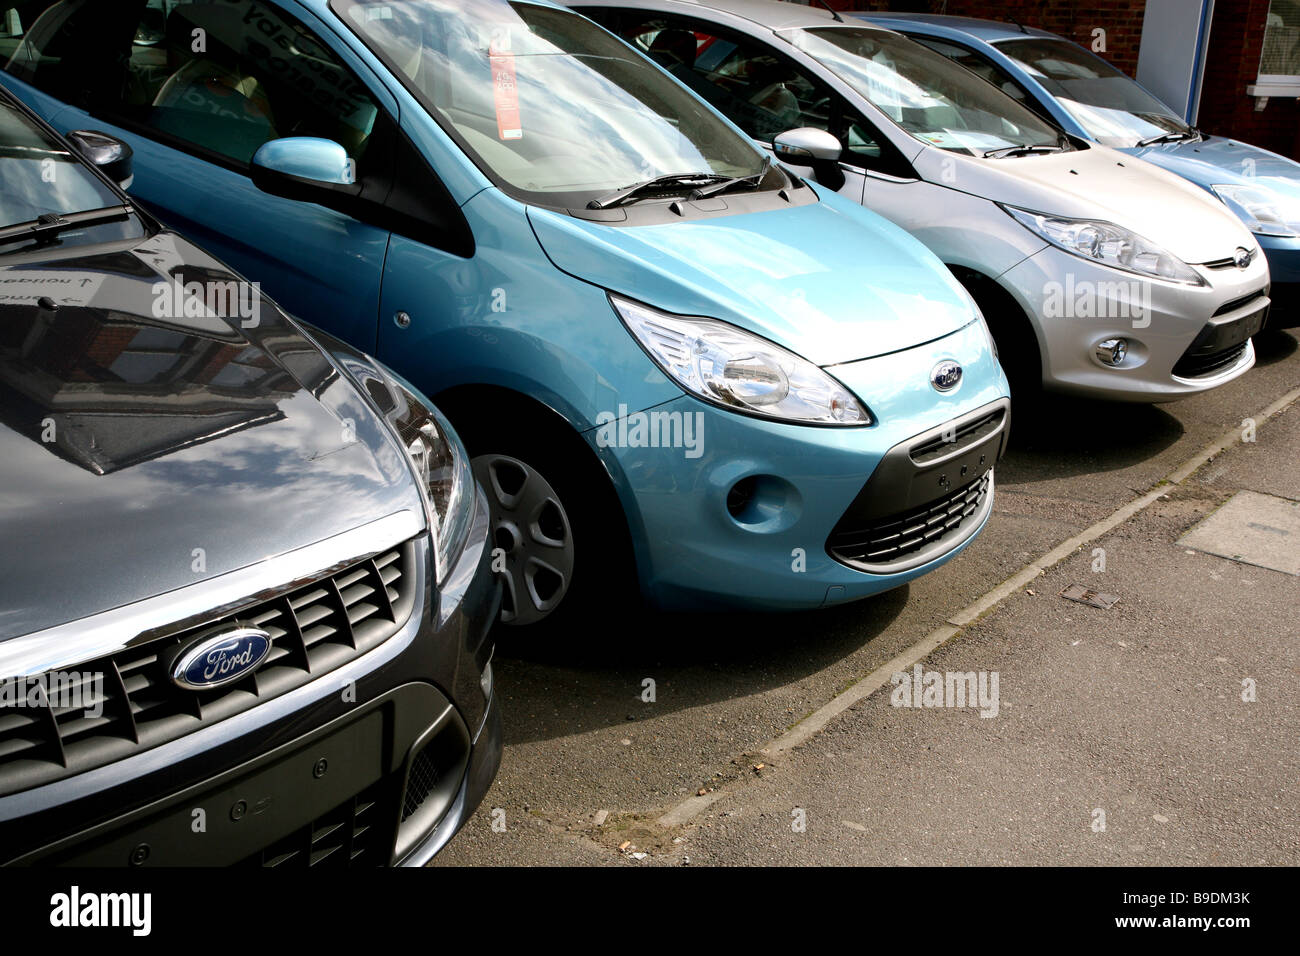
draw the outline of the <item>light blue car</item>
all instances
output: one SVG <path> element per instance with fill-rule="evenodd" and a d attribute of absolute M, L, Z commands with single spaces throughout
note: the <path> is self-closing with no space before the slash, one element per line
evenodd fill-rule
<path fill-rule="evenodd" d="M 584 18 L 550 3 L 459 0 L 231 0 L 203 3 L 45 2 L 22 5 L 2 81 L 62 130 L 92 127 L 128 141 L 135 151 L 133 195 L 235 266 L 297 315 L 377 356 L 435 399 L 464 439 L 490 501 L 499 570 L 507 580 L 503 621 L 525 626 L 602 604 L 626 616 L 634 589 L 658 607 L 808 608 L 847 602 L 897 586 L 933 569 L 971 542 L 993 508 L 993 468 L 1009 433 L 1008 387 L 978 308 L 938 259 L 898 227 L 771 164 L 741 132 L 645 58 Z"/>
<path fill-rule="evenodd" d="M 993 83 L 1070 134 L 1127 152 L 1182 176 L 1216 196 L 1228 206 L 1255 235 L 1266 256 L 1272 280 L 1269 327 L 1300 326 L 1300 163 L 1266 150 L 1196 130 L 1134 80 L 1082 46 L 1046 31 L 993 21 L 953 16 L 864 12 L 849 14 L 894 29 L 953 59 Z"/>

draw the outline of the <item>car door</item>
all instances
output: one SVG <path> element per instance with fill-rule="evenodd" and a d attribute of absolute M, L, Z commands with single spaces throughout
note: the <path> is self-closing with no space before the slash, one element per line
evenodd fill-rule
<path fill-rule="evenodd" d="M 343 47 L 333 48 L 322 38 L 330 34 L 266 0 L 226 0 L 221 4 L 156 0 L 65 0 L 59 3 L 27 4 L 29 28 L 5 69 L 18 84 L 58 98 L 66 107 L 45 116 L 60 130 L 94 127 L 125 139 L 135 150 L 135 178 L 131 192 L 162 219 L 256 282 L 287 309 L 368 350 L 373 350 L 381 277 L 390 231 L 314 203 L 272 196 L 256 188 L 249 176 L 250 161 L 262 143 L 285 136 L 320 136 L 343 144 L 354 162 L 359 182 L 387 160 L 370 148 L 397 105 L 377 81 L 361 82 L 365 67 Z"/>

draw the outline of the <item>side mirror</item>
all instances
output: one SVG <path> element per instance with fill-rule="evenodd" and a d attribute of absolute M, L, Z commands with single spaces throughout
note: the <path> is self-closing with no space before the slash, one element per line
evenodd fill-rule
<path fill-rule="evenodd" d="M 68 133 L 65 137 L 72 146 L 86 161 L 100 170 L 124 190 L 131 186 L 133 179 L 133 150 L 128 144 L 103 132 L 88 130 L 76 130 Z"/>
<path fill-rule="evenodd" d="M 813 168 L 817 181 L 836 192 L 845 185 L 845 176 L 839 164 L 842 146 L 838 139 L 827 131 L 809 127 L 789 130 L 777 135 L 773 143 L 773 152 L 778 159 L 796 166 L 808 166 Z"/>
<path fill-rule="evenodd" d="M 312 137 L 289 137 L 269 141 L 261 146 L 252 158 L 251 179 L 258 188 L 268 193 L 286 198 L 336 206 L 358 196 L 361 188 L 356 182 L 355 167 L 343 146 L 331 140 Z"/>
<path fill-rule="evenodd" d="M 838 162 L 842 152 L 842 147 L 838 139 L 827 131 L 809 127 L 803 127 L 786 131 L 776 136 L 773 145 L 773 151 L 778 159 L 797 165 L 811 166 L 821 162 Z"/>

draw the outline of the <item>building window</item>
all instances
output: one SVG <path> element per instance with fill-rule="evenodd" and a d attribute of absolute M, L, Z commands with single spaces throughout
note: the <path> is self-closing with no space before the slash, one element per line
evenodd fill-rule
<path fill-rule="evenodd" d="M 1295 87 L 1300 81 L 1300 0 L 1271 0 L 1266 22 L 1257 83 L 1261 94 L 1266 95 L 1266 88 L 1272 86 Z"/>

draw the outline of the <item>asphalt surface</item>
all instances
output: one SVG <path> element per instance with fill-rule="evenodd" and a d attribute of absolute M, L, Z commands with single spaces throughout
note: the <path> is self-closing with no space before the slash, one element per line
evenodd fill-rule
<path fill-rule="evenodd" d="M 998 673 L 998 716 L 981 718 L 978 708 L 895 708 L 889 685 L 846 711 L 806 744 L 773 759 L 760 749 L 1030 562 L 1153 487 L 1206 446 L 1300 385 L 1300 350 L 1294 330 L 1258 337 L 1259 365 L 1240 380 L 1210 393 L 1165 406 L 1130 406 L 1052 398 L 1015 413 L 1011 451 L 999 467 L 995 514 L 977 542 L 954 561 L 909 586 L 844 608 L 790 615 L 653 615 L 610 623 L 558 645 L 506 647 L 494 665 L 507 735 L 502 770 L 484 805 L 435 865 L 661 864 L 1300 863 L 1300 694 L 1300 578 L 1181 548 L 1178 538 L 1242 488 L 1300 501 L 1300 407 L 1293 405 L 1259 427 L 1253 443 L 1234 446 L 1145 510 L 1010 597 L 921 662 L 924 671 Z M 663 812 L 700 793 L 717 800 L 680 826 L 659 825 Z M 1070 583 L 1119 596 L 1109 610 L 1071 602 L 1058 595 Z M 1106 570 L 1095 571 L 1094 546 L 1106 549 Z M 1255 681 L 1257 700 L 1241 700 L 1246 678 Z M 642 700 L 646 679 L 654 680 L 655 701 Z"/>

